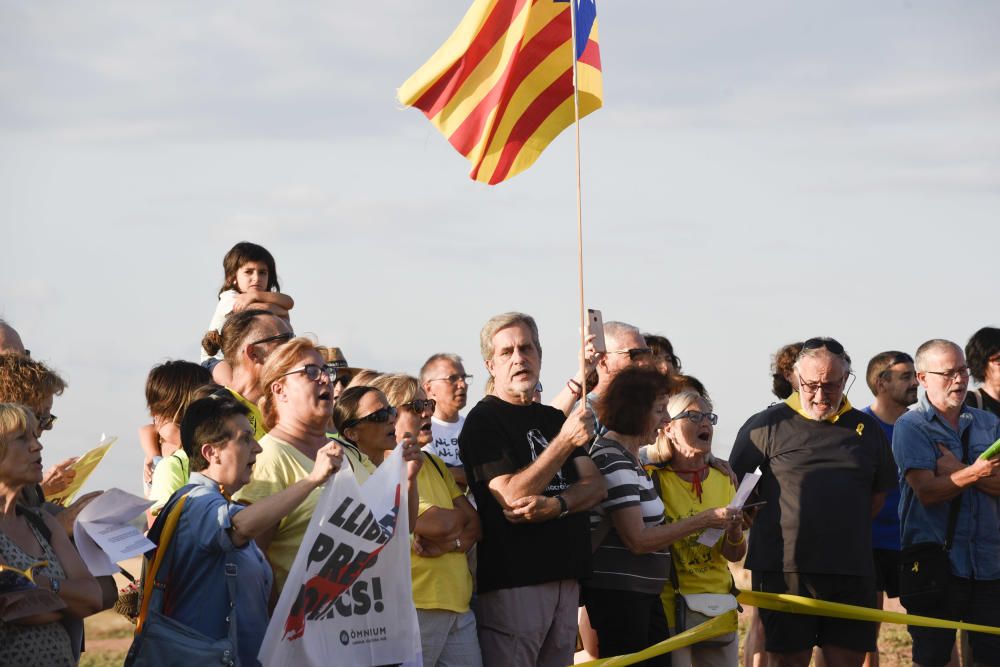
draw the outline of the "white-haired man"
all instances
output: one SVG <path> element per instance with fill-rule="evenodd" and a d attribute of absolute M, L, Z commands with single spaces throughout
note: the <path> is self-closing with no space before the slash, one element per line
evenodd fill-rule
<path fill-rule="evenodd" d="M 915 551 L 944 546 L 951 574 L 943 595 L 917 597 L 907 590 L 906 580 L 901 581 L 901 598 L 909 613 L 1000 627 L 1000 457 L 978 458 L 1000 435 L 1000 420 L 995 415 L 965 405 L 970 373 L 962 349 L 951 340 L 931 339 L 920 346 L 915 356 L 916 377 L 925 391 L 916 408 L 900 417 L 895 424 L 892 448 L 902 476 L 900 512 L 903 576 L 907 562 L 924 558 Z M 913 664 L 923 667 L 941 667 L 951 659 L 955 630 L 910 626 Z M 973 660 L 976 665 L 1000 665 L 1000 636 L 970 632 Z"/>
<path fill-rule="evenodd" d="M 466 488 L 467 482 L 459 451 L 459 438 L 465 419 L 459 412 L 467 405 L 467 394 L 472 375 L 466 373 L 461 357 L 451 353 L 438 353 L 431 356 L 423 365 L 420 371 L 420 381 L 428 397 L 436 402 L 432 419 L 432 442 L 423 447 L 439 457 L 446 465 L 462 488 Z"/>
<path fill-rule="evenodd" d="M 794 368 L 800 388 L 786 400 L 751 417 L 739 431 L 729 462 L 739 476 L 760 468 L 762 475 L 756 492 L 764 503 L 753 524 L 746 567 L 752 570 L 753 590 L 772 593 L 785 593 L 874 608 L 876 596 L 871 537 L 871 517 L 880 509 L 887 490 L 896 483 L 896 470 L 887 438 L 875 419 L 852 407 L 844 394 L 851 366 L 843 346 L 832 338 L 812 338 L 805 341 Z M 873 623 L 761 610 L 767 653 L 772 665 L 802 667 L 808 666 L 814 645 L 820 646 L 828 667 L 861 666 L 866 653 L 876 649 L 876 627 Z"/>
<path fill-rule="evenodd" d="M 478 548 L 477 580 L 479 597 L 478 626 L 483 660 L 485 667 L 515 665 L 565 666 L 572 663 L 575 648 L 580 579 L 589 574 L 591 556 L 588 511 L 606 495 L 603 477 L 583 449 L 593 437 L 593 416 L 585 406 L 567 416 L 557 409 L 533 401 L 541 363 L 541 350 L 536 323 L 523 313 L 505 313 L 491 318 L 481 330 L 481 350 L 487 370 L 494 380 L 494 393 L 481 400 L 469 413 L 459 439 L 461 455 L 481 519 L 483 536 Z"/>

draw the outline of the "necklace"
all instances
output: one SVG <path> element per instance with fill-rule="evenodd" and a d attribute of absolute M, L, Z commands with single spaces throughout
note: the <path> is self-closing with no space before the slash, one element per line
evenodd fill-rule
<path fill-rule="evenodd" d="M 694 469 L 676 469 L 671 466 L 670 470 L 679 476 L 684 475 L 691 475 L 692 489 L 696 495 L 699 503 L 702 501 L 702 473 L 708 469 L 708 465 L 704 465 Z"/>

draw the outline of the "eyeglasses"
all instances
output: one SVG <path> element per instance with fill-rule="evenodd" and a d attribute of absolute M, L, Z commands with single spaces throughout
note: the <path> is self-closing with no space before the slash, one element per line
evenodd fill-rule
<path fill-rule="evenodd" d="M 364 422 L 381 423 L 386 423 L 397 416 L 398 412 L 397 408 L 389 406 L 381 408 L 363 417 L 347 420 L 342 427 L 342 431 Z"/>
<path fill-rule="evenodd" d="M 418 414 L 428 413 L 433 414 L 436 406 L 436 401 L 433 399 L 414 399 L 414 400 L 401 404 L 398 408 L 406 408 Z"/>
<path fill-rule="evenodd" d="M 442 381 L 446 381 L 453 385 L 458 383 L 459 381 L 463 381 L 467 384 L 470 384 L 473 377 L 472 374 L 453 374 L 446 377 L 432 378 L 427 380 L 427 382 Z"/>
<path fill-rule="evenodd" d="M 695 424 L 700 424 L 703 420 L 707 420 L 713 426 L 718 423 L 718 414 L 711 412 L 706 413 L 698 411 L 685 411 L 675 416 L 671 420 L 688 419 Z"/>
<path fill-rule="evenodd" d="M 844 346 L 834 339 L 827 337 L 814 337 L 803 342 L 801 356 L 803 351 L 809 350 L 825 348 L 834 354 L 843 356 L 845 353 Z"/>
<path fill-rule="evenodd" d="M 288 332 L 275 335 L 258 340 L 250 343 L 251 346 L 254 346 L 271 342 L 281 341 L 282 342 L 287 342 L 296 336 L 293 332 Z"/>
<path fill-rule="evenodd" d="M 49 560 L 42 560 L 34 563 L 22 570 L 9 565 L 0 564 L 0 590 L 7 592 L 12 592 L 17 590 L 30 588 L 34 586 L 34 570 L 40 568 L 48 566 Z"/>
<path fill-rule="evenodd" d="M 335 378 L 336 369 L 332 369 L 326 365 L 307 364 L 302 367 L 287 372 L 278 377 L 284 377 L 293 374 L 301 373 L 305 374 L 308 380 L 315 382 L 319 380 L 321 376 L 325 376 L 329 381 Z"/>
<path fill-rule="evenodd" d="M 934 374 L 942 377 L 952 383 L 959 376 L 968 378 L 970 374 L 970 370 L 968 366 L 963 366 L 958 368 L 945 370 L 946 371 L 923 371 L 926 373 Z"/>
<path fill-rule="evenodd" d="M 652 354 L 652 350 L 649 348 L 632 348 L 634 349 L 616 350 L 608 351 L 607 354 L 627 354 L 632 361 Z"/>
<path fill-rule="evenodd" d="M 821 388 L 825 395 L 833 394 L 841 390 L 847 379 L 848 375 L 836 382 L 806 382 L 798 375 L 800 391 L 805 390 L 812 394 L 816 394 Z"/>
<path fill-rule="evenodd" d="M 40 431 L 45 431 L 53 429 L 54 424 L 58 418 L 55 414 L 49 414 L 38 418 L 38 427 Z"/>

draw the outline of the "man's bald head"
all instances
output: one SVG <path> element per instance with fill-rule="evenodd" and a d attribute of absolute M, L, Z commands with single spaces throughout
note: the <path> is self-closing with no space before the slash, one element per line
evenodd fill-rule
<path fill-rule="evenodd" d="M 25 348 L 17 331 L 3 320 L 0 320 L 0 353 L 13 353 L 22 356 L 26 354 Z"/>

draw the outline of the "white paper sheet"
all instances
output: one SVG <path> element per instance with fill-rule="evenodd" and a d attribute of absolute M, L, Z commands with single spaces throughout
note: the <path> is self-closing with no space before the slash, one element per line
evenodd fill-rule
<path fill-rule="evenodd" d="M 727 506 L 732 509 L 742 509 L 761 476 L 760 472 L 754 472 L 745 474 L 735 495 L 733 501 Z M 705 530 L 699 538 L 698 543 L 708 546 L 713 546 L 724 533 L 723 529 L 715 528 L 710 528 Z"/>
<path fill-rule="evenodd" d="M 80 512 L 74 525 L 74 536 L 77 548 L 87 567 L 94 576 L 104 576 L 118 573 L 117 563 L 144 553 L 155 546 L 140 530 L 129 523 L 154 503 L 113 487 L 95 499 Z"/>

